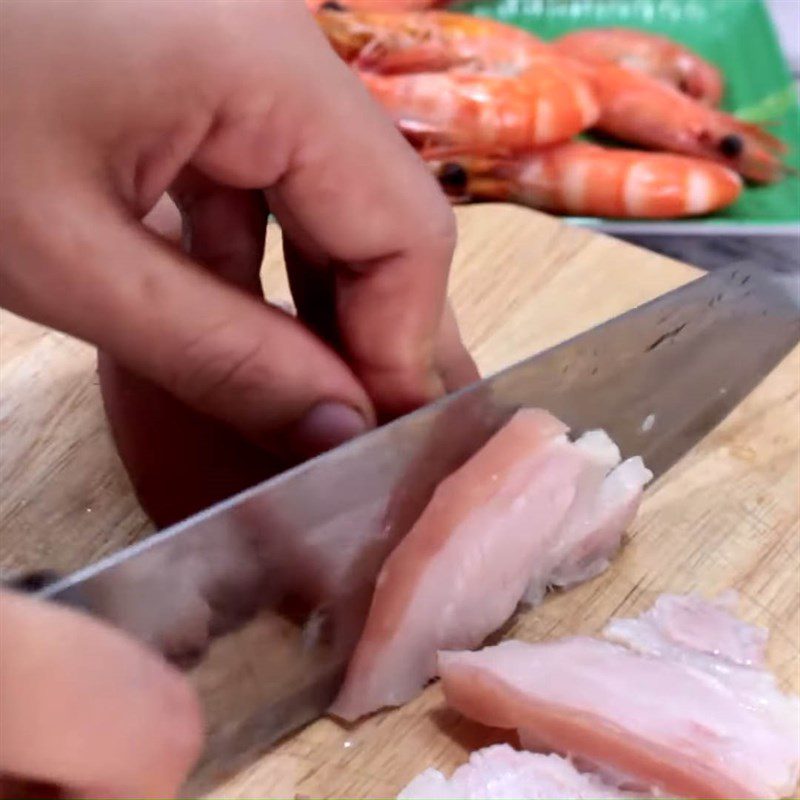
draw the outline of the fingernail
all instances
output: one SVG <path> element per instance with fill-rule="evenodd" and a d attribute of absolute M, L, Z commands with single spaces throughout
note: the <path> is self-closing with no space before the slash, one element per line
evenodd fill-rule
<path fill-rule="evenodd" d="M 367 424 L 363 416 L 354 408 L 345 404 L 336 402 L 322 402 L 313 407 L 296 426 L 292 437 L 293 443 L 306 456 L 316 455 L 332 448 L 367 431 Z"/>

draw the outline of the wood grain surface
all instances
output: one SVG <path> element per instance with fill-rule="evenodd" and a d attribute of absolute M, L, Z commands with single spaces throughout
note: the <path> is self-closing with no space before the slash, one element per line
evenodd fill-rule
<path fill-rule="evenodd" d="M 648 606 L 659 592 L 698 590 L 709 595 L 731 587 L 739 590 L 743 617 L 771 628 L 769 659 L 786 690 L 800 690 L 800 352 L 797 348 L 728 419 L 650 489 L 624 551 L 605 575 L 566 593 L 553 595 L 539 608 L 518 618 L 511 633 L 532 640 L 574 633 L 596 633 L 612 615 L 634 613 Z M 147 534 L 151 528 L 136 504 L 105 428 L 91 348 L 4 313 L 0 319 L 0 568 L 51 567 L 62 570 L 76 568 Z M 459 208 L 460 239 L 451 290 L 464 335 L 483 372 L 488 374 L 694 278 L 692 268 L 623 243 L 561 224 L 535 212 L 506 206 Z M 392 797 L 420 770 L 432 765 L 450 771 L 471 750 L 503 737 L 465 721 L 447 709 L 435 684 L 405 708 L 381 713 L 351 728 L 324 718 L 278 746 L 213 793 L 218 797 Z M 269 231 L 264 283 L 270 300 L 289 300 L 280 264 L 279 231 Z"/>

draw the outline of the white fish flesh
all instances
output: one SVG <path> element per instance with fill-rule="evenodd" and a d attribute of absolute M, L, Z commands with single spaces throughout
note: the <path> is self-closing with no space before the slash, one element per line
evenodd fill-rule
<path fill-rule="evenodd" d="M 699 598 L 666 596 L 638 620 L 614 621 L 608 633 L 628 646 L 582 636 L 534 645 L 513 640 L 475 652 L 441 652 L 438 660 L 447 702 L 466 716 L 493 727 L 518 729 L 523 746 L 569 754 L 618 778 L 626 775 L 631 786 L 687 797 L 724 798 L 781 798 L 794 792 L 800 770 L 800 699 L 782 694 L 773 675 L 759 665 L 764 640 L 761 631 L 736 619 L 721 602 L 707 603 Z"/>
<path fill-rule="evenodd" d="M 439 770 L 428 769 L 412 780 L 398 795 L 398 800 L 538 800 L 543 797 L 552 800 L 582 799 L 629 798 L 636 796 L 602 780 L 598 775 L 580 772 L 569 760 L 554 754 L 547 755 L 516 750 L 506 744 L 499 744 L 471 753 L 468 763 L 459 766 L 448 780 Z"/>
<path fill-rule="evenodd" d="M 478 453 L 440 484 L 418 521 L 387 559 L 378 578 L 366 624 L 331 713 L 350 721 L 384 706 L 400 705 L 415 696 L 436 673 L 436 651 L 477 647 L 508 620 L 524 596 L 531 603 L 539 602 L 549 584 L 569 585 L 602 571 L 619 545 L 624 529 L 637 510 L 644 484 L 652 477 L 638 458 L 617 466 L 620 457 L 617 448 L 603 432 L 588 433 L 576 443 L 568 441 L 566 426 L 544 410 L 528 409 L 518 412 Z"/>

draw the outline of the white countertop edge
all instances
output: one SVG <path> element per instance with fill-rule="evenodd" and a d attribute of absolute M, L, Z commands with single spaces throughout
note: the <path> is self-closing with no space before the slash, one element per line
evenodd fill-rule
<path fill-rule="evenodd" d="M 706 222 L 678 221 L 653 222 L 647 221 L 600 221 L 563 218 L 565 222 L 603 232 L 615 234 L 652 234 L 706 236 L 800 236 L 800 223 L 763 224 L 719 223 L 710 224 Z"/>

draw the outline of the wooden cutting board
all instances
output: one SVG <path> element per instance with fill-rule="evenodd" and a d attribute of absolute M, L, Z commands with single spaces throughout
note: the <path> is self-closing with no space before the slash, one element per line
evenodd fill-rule
<path fill-rule="evenodd" d="M 624 552 L 605 575 L 569 592 L 553 596 L 516 622 L 512 634 L 530 640 L 598 631 L 610 616 L 638 612 L 664 591 L 716 593 L 731 587 L 740 592 L 743 617 L 771 628 L 770 661 L 786 690 L 800 690 L 800 406 L 800 348 L 796 349 L 726 421 L 649 490 Z M 150 529 L 133 498 L 104 427 L 91 348 L 4 313 L 0 338 L 0 520 L 2 524 L 1 567 L 51 566 L 63 570 L 75 568 L 145 535 Z M 617 241 L 559 223 L 536 212 L 505 206 L 459 208 L 460 241 L 451 291 L 465 337 L 484 373 L 492 372 L 694 278 L 695 269 Z M 420 698 L 399 710 L 385 712 L 349 729 L 324 718 L 283 743 L 213 793 L 220 797 L 393 797 L 416 773 L 431 765 L 450 771 L 471 750 L 497 740 L 499 735 L 464 721 L 444 706 L 439 688 L 433 685 Z M 278 232 L 270 232 L 264 282 L 271 299 L 289 299 L 280 270 Z"/>

